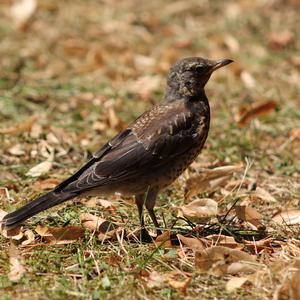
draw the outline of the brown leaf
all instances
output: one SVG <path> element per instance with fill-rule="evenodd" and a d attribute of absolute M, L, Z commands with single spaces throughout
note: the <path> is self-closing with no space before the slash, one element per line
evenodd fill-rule
<path fill-rule="evenodd" d="M 46 242 L 50 244 L 67 244 L 72 243 L 81 238 L 84 236 L 84 230 L 82 227 L 76 226 L 68 226 L 59 228 L 43 226 L 38 225 L 35 230 L 41 237 L 43 237 Z"/>
<path fill-rule="evenodd" d="M 162 287 L 165 281 L 165 276 L 161 274 L 156 271 L 152 271 L 147 279 L 146 283 L 147 287 L 151 289 L 152 288 L 157 288 Z"/>
<path fill-rule="evenodd" d="M 234 165 L 230 166 L 225 166 L 217 167 L 213 169 L 199 169 L 199 174 L 192 176 L 186 181 L 185 192 L 185 198 L 188 199 L 197 194 L 208 191 L 212 191 L 224 185 L 232 174 L 242 169 L 241 165 Z"/>
<path fill-rule="evenodd" d="M 108 221 L 104 219 L 94 215 L 88 213 L 84 213 L 80 215 L 80 219 L 82 223 L 83 227 L 96 232 L 98 233 L 98 239 L 102 241 L 109 239 L 115 238 L 117 233 L 118 235 L 123 229 L 123 228 L 114 223 Z"/>
<path fill-rule="evenodd" d="M 245 85 L 248 89 L 252 89 L 256 87 L 256 81 L 252 75 L 250 73 L 246 71 L 242 71 L 240 74 L 241 79 Z"/>
<path fill-rule="evenodd" d="M 219 234 L 214 234 L 212 235 L 206 236 L 206 240 L 212 241 L 212 244 L 215 246 L 221 246 L 229 248 L 241 248 L 241 245 L 237 243 L 233 237 L 231 236 L 227 236 Z"/>
<path fill-rule="evenodd" d="M 98 197 L 94 197 L 86 201 L 82 201 L 83 204 L 88 207 L 96 207 L 101 206 L 105 208 L 115 208 L 112 202 L 107 200 L 96 198 Z"/>
<path fill-rule="evenodd" d="M 37 6 L 37 4 L 36 0 L 21 0 L 14 2 L 14 3 L 11 7 L 11 17 L 17 28 L 23 28 L 28 22 L 36 10 Z"/>
<path fill-rule="evenodd" d="M 195 200 L 188 204 L 180 207 L 178 207 L 179 212 L 179 216 L 181 214 L 192 222 L 199 223 L 205 223 L 211 218 L 217 215 L 218 211 L 218 206 L 217 202 L 211 199 L 207 198 L 205 198 L 201 199 Z"/>
<path fill-rule="evenodd" d="M 37 119 L 37 116 L 33 116 L 31 117 L 22 123 L 19 124 L 13 127 L 6 128 L 4 129 L 0 129 L 0 134 L 9 134 L 14 135 L 19 134 L 25 132 L 30 132 L 32 127 L 34 123 Z"/>
<path fill-rule="evenodd" d="M 277 213 L 272 217 L 272 221 L 279 225 L 296 225 L 300 223 L 300 209 L 287 209 Z"/>
<path fill-rule="evenodd" d="M 260 187 L 257 187 L 254 192 L 251 193 L 251 201 L 253 202 L 258 198 L 268 203 L 270 202 L 273 203 L 277 203 L 277 200 L 266 190 Z"/>
<path fill-rule="evenodd" d="M 226 290 L 229 292 L 231 292 L 238 288 L 241 288 L 248 280 L 248 278 L 246 277 L 232 277 L 226 284 Z"/>
<path fill-rule="evenodd" d="M 171 232 L 169 231 L 165 231 L 155 239 L 155 243 L 157 247 L 168 248 L 173 248 L 173 246 L 171 240 Z"/>
<path fill-rule="evenodd" d="M 247 253 L 234 249 L 230 249 L 225 247 L 219 246 L 214 246 L 201 251 L 196 251 L 195 258 L 195 265 L 198 271 L 203 272 L 208 272 L 215 275 L 219 275 L 245 273 L 256 271 L 253 264 L 255 263 L 255 258 Z"/>
<path fill-rule="evenodd" d="M 199 238 L 193 237 L 186 237 L 180 234 L 177 234 L 177 238 L 179 239 L 182 244 L 193 250 L 203 250 L 205 248 L 204 245 Z"/>
<path fill-rule="evenodd" d="M 0 234 L 1 234 L 6 238 L 10 238 L 14 240 L 20 240 L 22 239 L 24 234 L 23 233 L 21 230 L 21 226 L 19 226 L 13 229 L 8 230 L 4 229 L 3 228 L 1 224 L 0 229 Z M 1 209 L 0 210 L 0 223 L 4 217 L 4 216 L 8 213 Z"/>
<path fill-rule="evenodd" d="M 16 156 L 23 156 L 25 153 L 24 149 L 21 144 L 15 144 L 14 146 L 9 149 L 8 150 L 9 154 Z"/>
<path fill-rule="evenodd" d="M 270 37 L 269 44 L 270 48 L 274 49 L 275 50 L 281 50 L 285 48 L 290 44 L 294 42 L 295 38 L 295 35 L 291 32 L 286 30 L 281 32 L 272 33 Z"/>
<path fill-rule="evenodd" d="M 295 129 L 291 129 L 288 134 L 289 134 L 289 136 L 294 138 L 300 140 L 300 128 L 293 128 Z"/>
<path fill-rule="evenodd" d="M 61 182 L 61 180 L 52 178 L 50 178 L 48 179 L 34 182 L 33 189 L 37 191 L 52 189 Z"/>
<path fill-rule="evenodd" d="M 34 243 L 33 242 L 35 241 L 35 233 L 34 235 L 33 231 L 29 230 L 26 230 L 24 233 L 25 240 L 22 241 L 21 245 L 24 246 L 30 245 Z"/>
<path fill-rule="evenodd" d="M 256 209 L 249 206 L 235 206 L 235 211 L 237 216 L 240 220 L 248 222 L 255 226 L 258 229 L 264 229 L 265 227 L 261 222 L 262 216 L 258 213 Z"/>
<path fill-rule="evenodd" d="M 167 283 L 173 288 L 177 290 L 182 293 L 186 293 L 186 290 L 188 286 L 192 279 L 192 276 L 185 276 L 184 277 L 185 273 L 181 273 L 174 271 L 176 272 L 172 272 L 167 275 Z"/>
<path fill-rule="evenodd" d="M 250 121 L 259 116 L 265 115 L 270 113 L 274 111 L 276 109 L 277 105 L 276 101 L 270 100 L 259 100 L 249 105 L 240 107 L 238 112 L 236 113 L 235 117 L 238 127 L 245 127 Z"/>
<path fill-rule="evenodd" d="M 52 168 L 53 162 L 52 160 L 46 160 L 31 168 L 25 175 L 27 176 L 34 177 L 38 177 L 47 173 Z"/>
<path fill-rule="evenodd" d="M 18 282 L 23 276 L 26 271 L 26 270 L 23 264 L 23 260 L 18 250 L 14 244 L 12 242 L 10 245 L 9 252 L 10 271 L 8 274 L 8 278 L 12 281 L 14 282 Z"/>

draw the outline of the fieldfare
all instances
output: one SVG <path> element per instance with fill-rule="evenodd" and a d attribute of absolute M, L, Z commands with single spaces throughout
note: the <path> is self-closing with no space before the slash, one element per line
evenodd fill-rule
<path fill-rule="evenodd" d="M 86 164 L 76 172 L 49 192 L 28 203 L 15 211 L 6 215 L 2 222 L 6 229 L 12 229 L 27 219 L 40 212 L 63 202 L 79 196 L 98 195 L 107 195 L 115 192 L 119 192 L 124 195 L 134 195 L 139 214 L 142 230 L 144 230 L 143 206 L 145 206 L 157 230 L 157 234 L 161 233 L 154 211 L 157 193 L 172 183 L 195 159 L 201 151 L 208 135 L 210 120 L 210 107 L 204 88 L 212 73 L 216 70 L 234 61 L 229 59 L 211 60 L 195 57 L 180 59 L 171 68 L 168 75 L 165 96 L 162 102 L 143 114 L 129 126 L 100 148 Z"/>

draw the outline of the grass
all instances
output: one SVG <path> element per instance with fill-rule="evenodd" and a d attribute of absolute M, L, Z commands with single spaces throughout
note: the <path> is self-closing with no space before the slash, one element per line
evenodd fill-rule
<path fill-rule="evenodd" d="M 37 116 L 36 124 L 42 132 L 36 137 L 27 131 L 14 134 L 0 134 L 0 186 L 8 188 L 10 200 L 0 194 L 1 208 L 9 212 L 34 198 L 41 192 L 32 188 L 34 184 L 48 178 L 63 179 L 80 167 L 95 150 L 147 109 L 162 99 L 165 74 L 170 66 L 177 58 L 196 55 L 214 58 L 229 57 L 235 59 L 235 65 L 214 75 L 206 88 L 212 108 L 211 130 L 204 150 L 197 160 L 200 164 L 209 166 L 245 162 L 246 157 L 253 165 L 245 177 L 277 198 L 275 203 L 260 201 L 248 202 L 260 211 L 268 229 L 272 229 L 269 220 L 278 208 L 297 207 L 299 200 L 299 137 L 293 138 L 290 134 L 293 129 L 300 128 L 299 102 L 300 90 L 299 65 L 292 62 L 299 58 L 299 7 L 290 0 L 287 4 L 280 1 L 249 1 L 152 1 L 148 2 L 124 1 L 52 1 L 40 3 L 25 31 L 16 29 L 7 14 L 10 0 L 0 4 L 0 69 L 0 129 L 22 124 L 33 115 Z M 283 279 L 282 271 L 266 263 L 271 273 L 261 286 L 250 286 L 230 292 L 224 289 L 229 276 L 215 276 L 197 273 L 193 265 L 193 254 L 186 260 L 179 257 L 176 249 L 157 248 L 154 244 L 133 243 L 128 241 L 100 243 L 94 235 L 86 233 L 85 237 L 70 245 L 29 247 L 20 249 L 27 271 L 18 283 L 11 282 L 6 275 L 9 271 L 8 240 L 0 236 L 0 299 L 143 299 L 250 299 L 271 299 Z M 30 220 L 26 226 L 32 229 L 40 222 L 49 226 L 80 225 L 79 213 L 90 212 L 110 220 L 122 223 L 128 231 L 138 228 L 139 224 L 134 201 L 113 196 L 116 201 L 116 210 L 112 213 L 103 208 L 88 208 L 81 204 L 68 203 L 61 207 L 44 212 Z M 167 190 L 160 195 L 157 209 L 160 221 L 164 218 L 169 227 L 174 219 L 169 208 L 184 204 L 183 189 L 184 181 L 195 172 L 192 167 Z M 242 104 L 255 102 L 262 99 L 275 100 L 278 105 L 275 111 L 263 117 L 257 118 L 244 128 L 237 128 L 235 113 Z M 177 270 L 192 274 L 191 281 L 185 293 L 165 283 L 152 288 L 147 287 L 149 273 L 156 271 L 164 275 Z M 26 176 L 27 171 L 33 166 L 45 160 L 45 142 L 55 150 L 55 164 L 47 174 L 37 179 Z M 271 34 L 290 31 L 295 37 L 279 49 L 272 47 Z M 250 88 L 239 74 L 247 71 L 255 81 L 255 86 Z M 143 93 L 132 85 L 143 76 L 148 76 Z M 220 207 L 224 213 L 233 202 L 235 195 L 230 193 Z M 298 228 L 283 233 L 277 229 L 271 233 L 299 238 Z M 12 155 L 10 149 L 17 144 L 25 151 L 23 155 Z M 159 84 L 152 87 L 149 78 L 159 76 Z M 200 194 L 221 199 L 222 194 Z M 291 261 L 290 257 L 284 259 L 282 270 Z M 238 45 L 237 50 L 228 37 L 228 34 Z M 116 116 L 109 116 L 108 112 L 111 107 Z M 241 179 L 241 174 L 233 179 Z M 259 260 L 265 255 L 258 255 Z"/>

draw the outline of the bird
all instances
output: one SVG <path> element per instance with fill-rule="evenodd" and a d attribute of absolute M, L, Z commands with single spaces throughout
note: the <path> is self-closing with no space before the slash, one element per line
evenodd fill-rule
<path fill-rule="evenodd" d="M 158 193 L 167 187 L 194 161 L 201 151 L 207 138 L 210 124 L 210 107 L 205 91 L 205 87 L 214 71 L 233 62 L 231 59 L 222 59 L 214 60 L 197 57 L 187 57 L 179 60 L 170 68 L 167 78 L 164 97 L 162 101 L 145 112 L 132 123 L 95 152 L 91 159 L 72 175 L 50 191 L 5 216 L 2 221 L 2 226 L 8 230 L 13 229 L 21 224 L 26 220 L 40 212 L 66 201 L 78 197 L 101 195 L 108 195 L 118 192 L 126 196 L 134 196 L 139 216 L 142 234 L 147 236 L 148 232 L 145 228 L 144 216 L 143 212 L 145 206 L 159 236 L 162 232 L 155 214 L 154 209 Z"/>

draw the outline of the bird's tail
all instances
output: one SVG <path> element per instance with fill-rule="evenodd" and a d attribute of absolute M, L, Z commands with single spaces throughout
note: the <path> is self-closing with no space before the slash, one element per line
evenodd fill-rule
<path fill-rule="evenodd" d="M 53 192 L 55 191 L 51 191 L 47 193 L 28 203 L 15 211 L 4 216 L 3 220 L 1 221 L 2 225 L 5 229 L 12 229 L 16 227 L 29 218 L 39 213 L 40 212 L 77 196 L 77 194 L 73 193 L 63 193 L 65 192 L 57 193 Z"/>

